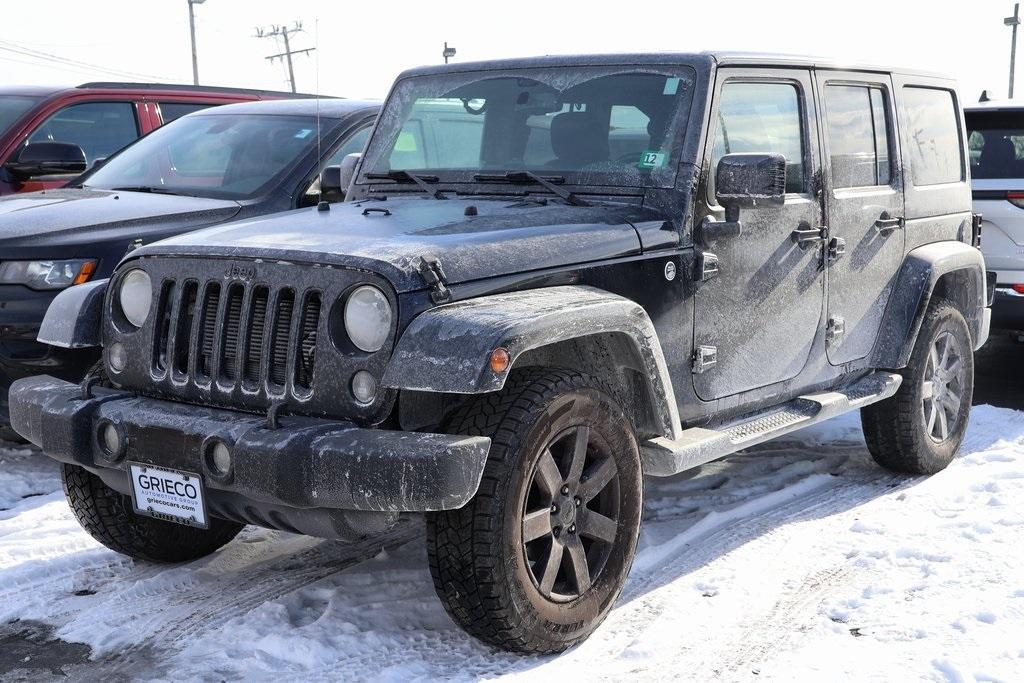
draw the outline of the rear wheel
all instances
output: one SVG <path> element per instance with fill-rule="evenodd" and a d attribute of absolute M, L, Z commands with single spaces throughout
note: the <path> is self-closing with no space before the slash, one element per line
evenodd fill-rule
<path fill-rule="evenodd" d="M 136 559 L 165 563 L 185 562 L 206 556 L 232 540 L 242 529 L 243 525 L 214 518 L 210 518 L 210 527 L 205 530 L 134 514 L 130 497 L 110 488 L 97 476 L 78 466 L 65 464 L 62 468 L 62 481 L 68 503 L 82 527 L 95 539 L 110 549 Z"/>
<path fill-rule="evenodd" d="M 967 426 L 973 394 L 974 370 L 971 336 L 965 320 L 957 308 L 947 300 L 937 299 L 929 306 L 908 365 L 901 372 L 903 381 L 897 393 L 891 398 L 864 408 L 861 412 L 863 430 L 869 450 L 878 463 L 890 470 L 914 474 L 931 474 L 942 470 L 951 462 L 962 442 Z"/>
<path fill-rule="evenodd" d="M 428 546 L 435 587 L 450 616 L 470 634 L 498 648 L 522 652 L 559 652 L 583 640 L 603 622 L 624 584 L 634 557 L 642 510 L 642 479 L 638 447 L 630 421 L 601 383 L 573 371 L 515 372 L 502 392 L 482 398 L 456 415 L 449 429 L 454 433 L 488 435 L 493 442 L 478 494 L 465 508 L 428 515 Z"/>

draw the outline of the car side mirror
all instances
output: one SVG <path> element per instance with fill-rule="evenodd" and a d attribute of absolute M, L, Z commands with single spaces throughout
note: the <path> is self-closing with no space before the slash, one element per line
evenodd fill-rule
<path fill-rule="evenodd" d="M 16 179 L 23 180 L 41 176 L 58 175 L 76 175 L 84 172 L 87 168 L 86 154 L 77 144 L 58 142 L 39 142 L 26 145 L 12 162 L 8 162 L 5 167 Z"/>
<path fill-rule="evenodd" d="M 338 202 L 343 201 L 355 175 L 361 156 L 358 152 L 344 156 L 340 165 L 327 167 L 322 171 L 320 179 L 320 191 L 325 201 L 332 202 Z"/>
<path fill-rule="evenodd" d="M 739 236 L 742 232 L 740 209 L 769 205 L 780 205 L 784 203 L 786 184 L 786 160 L 783 155 L 755 153 L 735 153 L 722 156 L 715 170 L 715 193 L 717 202 L 725 208 L 725 221 L 715 221 L 709 216 L 701 223 L 699 239 L 706 244 L 718 239 Z"/>

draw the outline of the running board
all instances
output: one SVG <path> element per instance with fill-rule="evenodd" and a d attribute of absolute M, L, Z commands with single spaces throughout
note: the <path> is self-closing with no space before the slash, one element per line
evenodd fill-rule
<path fill-rule="evenodd" d="M 888 398 L 895 394 L 902 381 L 901 375 L 885 372 L 875 372 L 842 389 L 801 396 L 789 401 L 714 428 L 692 428 L 684 430 L 679 438 L 674 440 L 661 437 L 646 441 L 641 448 L 641 452 L 645 474 L 653 476 L 670 476 L 698 466 L 748 447 Z"/>

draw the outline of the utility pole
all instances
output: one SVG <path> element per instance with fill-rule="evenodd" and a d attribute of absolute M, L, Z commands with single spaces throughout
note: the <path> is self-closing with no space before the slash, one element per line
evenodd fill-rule
<path fill-rule="evenodd" d="M 191 42 L 193 81 L 194 85 L 199 85 L 198 66 L 194 10 L 194 5 L 198 4 L 202 4 L 207 0 L 187 0 L 188 4 Z"/>
<path fill-rule="evenodd" d="M 447 42 L 445 42 L 443 52 L 442 54 L 444 59 L 445 64 L 449 64 L 449 59 L 455 56 L 457 52 L 456 48 L 452 47 L 449 47 Z"/>
<path fill-rule="evenodd" d="M 1004 19 L 1004 25 L 1012 27 L 1012 32 L 1010 58 L 1009 75 L 1008 98 L 1012 100 L 1014 92 L 1015 70 L 1015 56 L 1016 52 L 1018 27 L 1021 23 L 1019 12 L 1019 3 L 1015 3 L 1013 16 Z"/>
<path fill-rule="evenodd" d="M 291 27 L 274 25 L 268 29 L 257 28 L 256 38 L 283 38 L 284 52 L 266 57 L 267 60 L 283 59 L 287 67 L 291 92 L 296 93 L 296 83 L 292 58 L 292 54 L 309 54 L 317 48 L 308 48 L 296 50 L 291 50 L 290 34 L 304 32 L 301 22 L 295 22 Z"/>

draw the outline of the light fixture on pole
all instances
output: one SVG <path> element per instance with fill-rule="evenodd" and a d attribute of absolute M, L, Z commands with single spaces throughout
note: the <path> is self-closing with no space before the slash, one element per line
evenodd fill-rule
<path fill-rule="evenodd" d="M 191 42 L 193 81 L 194 85 L 199 85 L 198 66 L 195 26 L 194 11 L 193 5 L 202 4 L 207 0 L 187 0 L 188 4 Z"/>
<path fill-rule="evenodd" d="M 1019 3 L 1015 3 L 1013 16 L 1004 18 L 1004 25 L 1012 27 L 1011 49 L 1010 56 L 1008 99 L 1013 99 L 1015 74 L 1015 58 L 1017 42 L 1017 35 L 1018 27 L 1021 23 L 1019 12 Z"/>
<path fill-rule="evenodd" d="M 454 57 L 456 54 L 456 48 L 448 46 L 447 42 L 444 42 L 443 57 L 446 65 L 448 63 L 450 58 Z"/>

